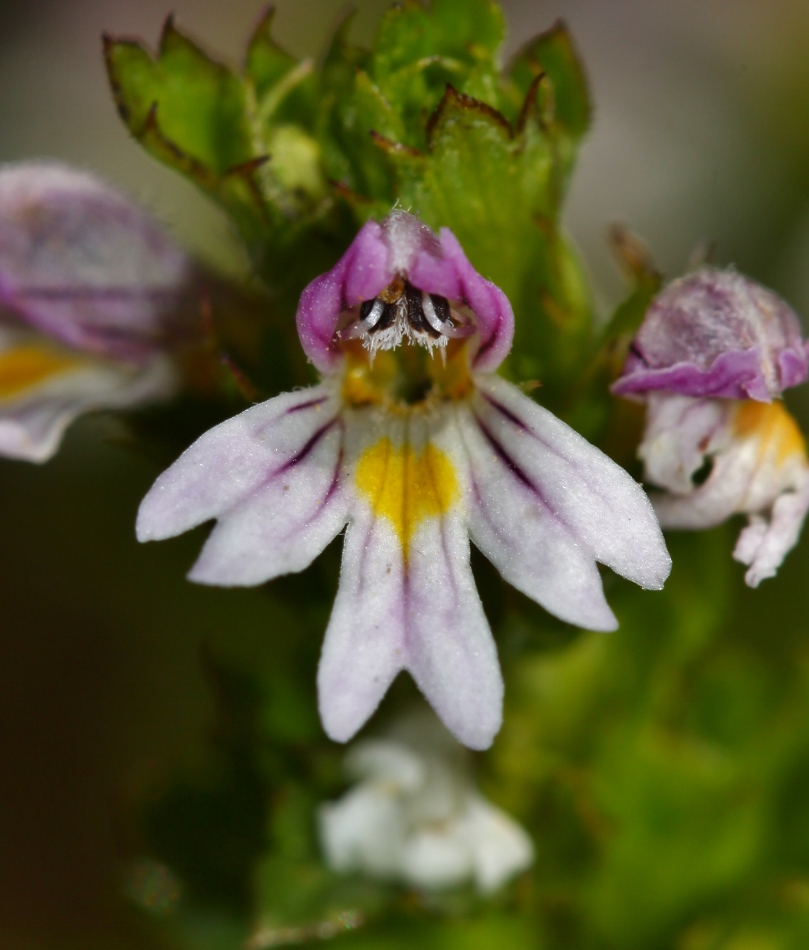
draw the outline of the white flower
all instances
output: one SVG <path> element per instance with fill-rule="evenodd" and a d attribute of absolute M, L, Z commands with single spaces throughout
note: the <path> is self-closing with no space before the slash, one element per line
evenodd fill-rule
<path fill-rule="evenodd" d="M 328 865 L 340 873 L 358 872 L 383 879 L 396 880 L 424 889 L 442 889 L 470 882 L 483 894 L 491 893 L 534 862 L 533 844 L 524 829 L 500 809 L 488 802 L 475 788 L 466 772 L 459 747 L 451 748 L 449 736 L 421 723 L 420 728 L 411 730 L 419 738 L 367 740 L 357 743 L 346 756 L 346 768 L 359 784 L 338 801 L 321 806 L 319 814 L 320 837 Z"/>

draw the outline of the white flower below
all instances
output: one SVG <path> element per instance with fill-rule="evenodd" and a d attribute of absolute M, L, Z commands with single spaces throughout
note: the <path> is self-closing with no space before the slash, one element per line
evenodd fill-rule
<path fill-rule="evenodd" d="M 346 873 L 357 872 L 433 891 L 472 882 L 480 893 L 490 894 L 534 862 L 534 847 L 524 828 L 478 793 L 465 770 L 460 748 L 451 745 L 448 736 L 435 743 L 429 730 L 415 742 L 396 739 L 365 740 L 356 744 L 346 756 L 346 769 L 359 780 L 357 786 L 338 801 L 321 806 L 319 817 L 320 837 L 327 864 L 335 871 Z"/>

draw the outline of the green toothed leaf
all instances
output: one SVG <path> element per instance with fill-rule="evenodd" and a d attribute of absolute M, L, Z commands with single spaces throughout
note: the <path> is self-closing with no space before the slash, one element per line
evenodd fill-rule
<path fill-rule="evenodd" d="M 455 233 L 475 267 L 504 290 L 515 308 L 517 337 L 513 370 L 519 378 L 541 378 L 547 388 L 562 383 L 580 356 L 582 337 L 588 332 L 589 300 L 578 260 L 558 226 L 558 192 L 553 144 L 539 122 L 529 116 L 518 134 L 498 111 L 449 87 L 428 126 L 429 150 L 423 158 L 402 150 L 389 152 L 399 169 L 400 201 L 421 215 L 432 227 L 449 226 Z"/>
<path fill-rule="evenodd" d="M 149 148 L 153 140 L 150 136 L 157 128 L 162 139 L 176 149 L 181 170 L 185 171 L 188 161 L 205 170 L 206 174 L 219 178 L 230 169 L 254 158 L 243 84 L 231 71 L 211 58 L 180 32 L 169 17 L 162 34 L 156 58 L 134 41 L 108 39 L 105 44 L 106 63 L 120 115 L 136 139 L 145 136 L 144 143 Z M 155 147 L 155 156 L 171 164 L 170 148 L 166 146 L 162 151 Z"/>

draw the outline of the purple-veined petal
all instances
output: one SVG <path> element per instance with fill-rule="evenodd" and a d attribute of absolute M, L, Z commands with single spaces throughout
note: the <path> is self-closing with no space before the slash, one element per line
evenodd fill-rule
<path fill-rule="evenodd" d="M 470 475 L 470 493 L 468 501 L 469 529 L 474 543 L 491 561 L 508 582 L 565 621 L 595 630 L 611 630 L 617 628 L 617 622 L 604 597 L 601 579 L 592 553 L 582 548 L 569 526 L 556 516 L 538 490 L 513 473 L 499 443 L 493 444 L 475 419 L 462 409 L 459 413 L 459 424 L 468 456 Z"/>
<path fill-rule="evenodd" d="M 77 417 L 94 410 L 131 408 L 169 397 L 176 389 L 176 372 L 167 357 L 158 354 L 145 364 L 133 365 L 75 353 L 28 332 L 0 328 L 0 456 L 39 463 L 49 460 L 57 451 L 67 428 Z"/>
<path fill-rule="evenodd" d="M 595 561 L 601 562 L 644 588 L 660 589 L 670 569 L 670 561 L 653 509 L 641 487 L 615 463 L 570 428 L 504 380 L 489 376 L 477 378 L 478 388 L 470 409 L 459 407 L 456 414 L 469 460 L 470 486 L 468 505 L 469 528 L 474 542 L 512 584 L 564 620 L 594 629 L 612 630 L 617 623 L 605 600 Z"/>
<path fill-rule="evenodd" d="M 413 539 L 407 578 L 408 639 L 408 668 L 417 684 L 446 726 L 458 739 L 470 748 L 484 749 L 490 746 L 502 723 L 503 684 L 495 644 L 471 573 L 468 532 L 459 512 L 425 521 Z"/>
<path fill-rule="evenodd" d="M 156 352 L 199 332 L 199 306 L 193 288 L 197 275 L 191 261 L 147 212 L 115 189 L 90 174 L 55 162 L 29 162 L 0 167 L 0 304 L 28 324 L 74 348 L 126 360 L 147 360 Z"/>
<path fill-rule="evenodd" d="M 339 587 L 324 641 L 317 677 L 320 715 L 326 733 L 335 741 L 345 742 L 352 738 L 374 712 L 393 680 L 406 664 L 406 610 L 403 557 L 401 545 L 395 531 L 369 510 L 356 513 L 347 528 L 344 544 Z"/>
<path fill-rule="evenodd" d="M 427 512 L 411 522 L 412 513 L 403 515 L 405 534 L 358 491 L 355 514 L 346 534 L 340 585 L 325 640 L 319 674 L 321 718 L 330 737 L 343 741 L 351 738 L 373 712 L 398 671 L 407 669 L 445 724 L 461 742 L 473 748 L 487 748 L 501 725 L 503 685 L 494 644 L 469 565 L 469 545 L 459 493 L 447 510 Z M 432 438 L 426 424 L 393 420 L 382 430 L 365 427 L 377 437 L 383 430 L 399 452 L 411 452 L 412 466 L 425 465 L 422 454 Z M 389 478 L 399 486 L 402 507 L 419 505 L 425 475 L 414 476 L 395 471 L 395 459 L 379 472 L 377 499 L 389 491 Z M 438 413 L 431 421 L 432 429 L 442 429 L 442 416 Z M 441 490 L 434 487 L 426 491 L 437 498 Z"/>
<path fill-rule="evenodd" d="M 342 357 L 334 345 L 335 334 L 341 312 L 366 300 L 373 298 L 396 276 L 389 263 L 389 249 L 382 237 L 382 230 L 378 222 L 370 221 L 363 226 L 346 252 L 331 270 L 313 280 L 301 294 L 296 319 L 299 338 L 308 358 L 323 373 L 333 372 Z"/>
<path fill-rule="evenodd" d="M 199 582 L 226 585 L 256 585 L 276 576 L 305 568 L 341 530 L 348 518 L 348 500 L 342 483 L 343 429 L 334 388 L 326 384 L 306 390 L 285 394 L 254 407 L 212 429 L 193 444 L 156 482 L 142 503 L 137 526 L 139 540 L 155 540 L 174 536 L 215 517 L 219 520 L 189 577 Z"/>

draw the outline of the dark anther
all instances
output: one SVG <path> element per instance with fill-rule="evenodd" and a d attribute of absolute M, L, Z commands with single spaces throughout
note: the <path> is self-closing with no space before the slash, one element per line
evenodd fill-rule
<path fill-rule="evenodd" d="M 360 313 L 359 315 L 361 320 L 367 319 L 373 309 L 374 305 L 376 302 L 376 298 L 375 298 L 361 302 Z"/>
<path fill-rule="evenodd" d="M 373 329 L 375 331 L 385 330 L 391 327 L 395 321 L 397 306 L 395 303 L 385 303 L 383 306 L 383 312 L 380 319 Z"/>
<path fill-rule="evenodd" d="M 405 292 L 408 320 L 412 329 L 423 332 L 430 336 L 437 338 L 441 336 L 440 332 L 434 329 L 428 322 L 425 316 L 422 303 L 422 293 L 410 284 L 406 282 L 405 287 Z"/>

